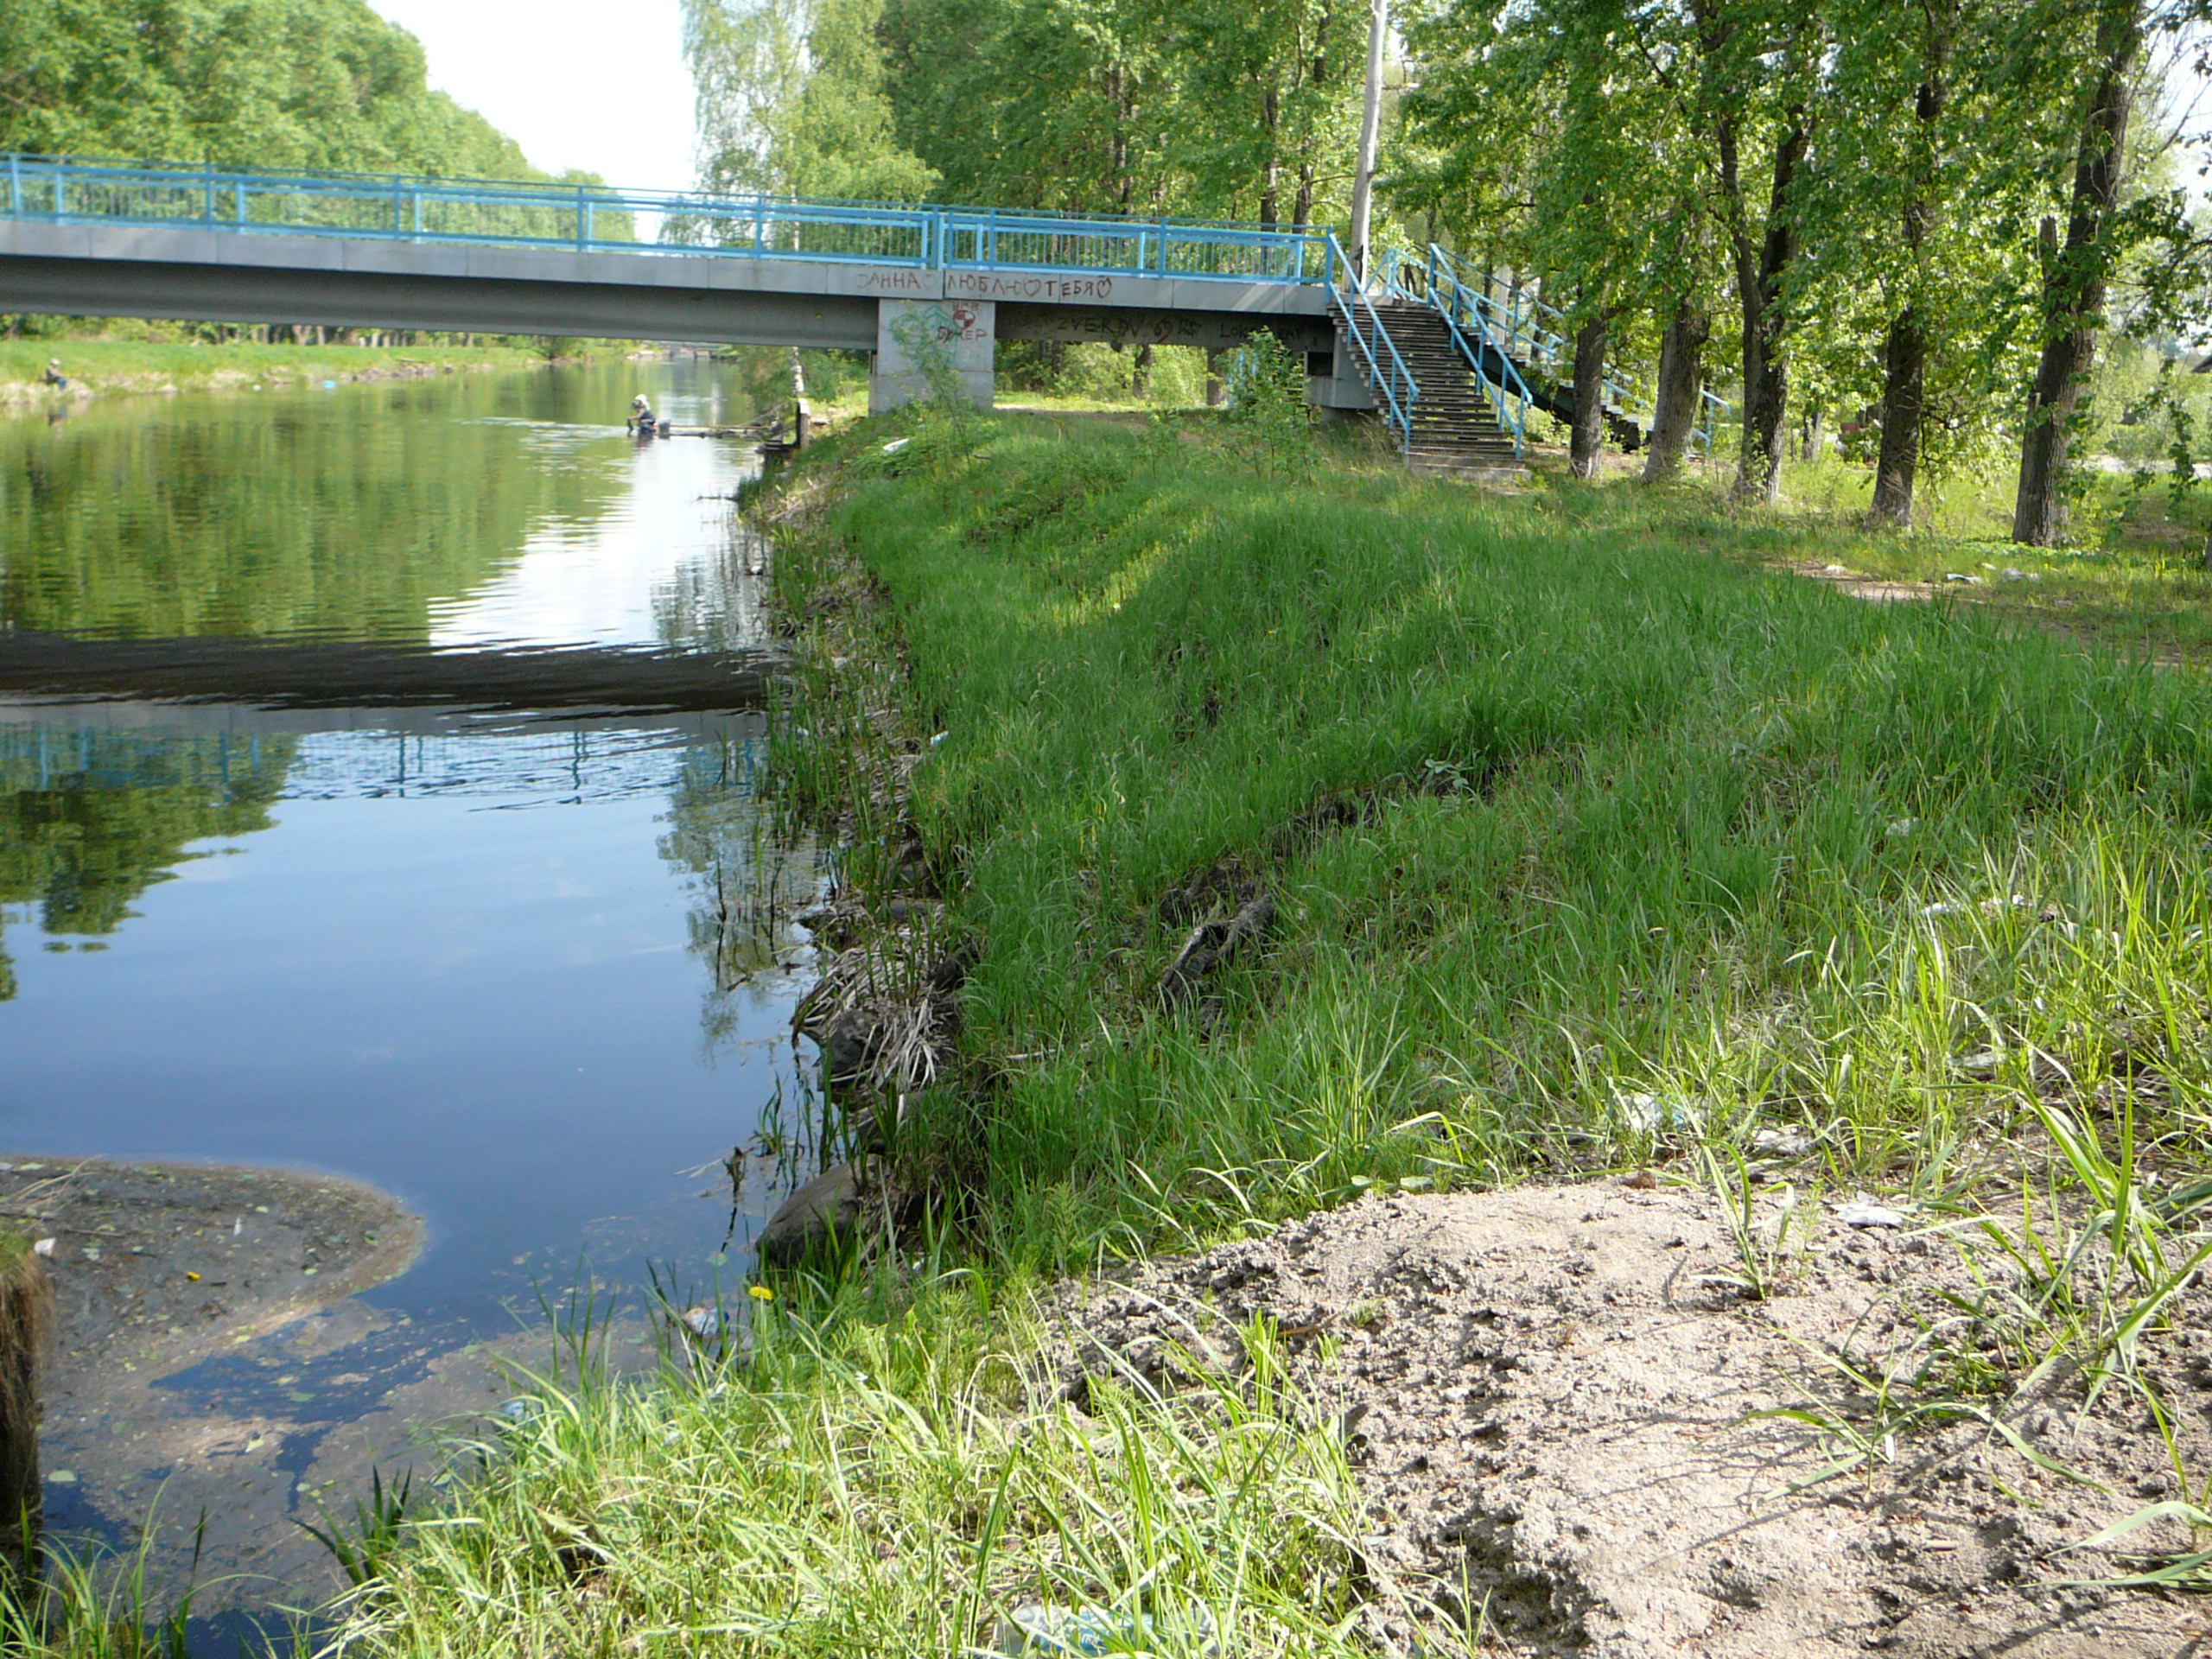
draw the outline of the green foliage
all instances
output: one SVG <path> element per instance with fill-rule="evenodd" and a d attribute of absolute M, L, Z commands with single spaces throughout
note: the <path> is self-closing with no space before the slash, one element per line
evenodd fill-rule
<path fill-rule="evenodd" d="M 223 166 L 412 172 L 487 177 L 535 177 L 517 146 L 479 116 L 428 88 L 420 44 L 355 0 L 0 0 L 0 149 L 213 163 Z"/>
<path fill-rule="evenodd" d="M 1348 200 L 1365 49 L 1366 11 L 1335 0 L 1274 0 L 1228 8 L 1196 0 L 886 0 L 887 87 L 899 141 L 936 170 L 944 198 L 1056 209 L 1231 216 L 1304 225 L 1340 219 Z"/>
<path fill-rule="evenodd" d="M 1230 420 L 1251 435 L 1265 451 L 1280 459 L 1288 459 L 1303 447 L 1309 424 L 1303 357 L 1286 347 L 1271 330 L 1262 329 L 1230 356 L 1228 380 Z"/>
<path fill-rule="evenodd" d="M 937 175 L 919 160 L 898 146 L 877 32 L 884 0 L 685 0 L 685 51 L 696 84 L 704 183 L 712 189 L 863 200 L 909 201 L 926 198 Z"/>
<path fill-rule="evenodd" d="M 891 326 L 892 335 L 904 356 L 907 372 L 919 380 L 923 391 L 918 400 L 925 416 L 956 429 L 964 428 L 976 411 L 954 359 L 952 346 L 939 338 L 937 324 L 921 311 L 910 309 L 899 315 Z"/>
<path fill-rule="evenodd" d="M 1263 1325 L 1235 1333 L 1254 1369 L 1249 1387 L 1218 1375 L 1165 1399 L 1139 1380 L 1097 1382 L 1081 1408 L 1054 1397 L 1035 1372 L 1038 1312 L 1019 1287 L 988 1296 L 949 1275 L 925 1279 L 886 1309 L 859 1295 L 809 1297 L 810 1313 L 755 1296 L 740 1357 L 721 1359 L 678 1338 L 655 1387 L 614 1382 L 594 1354 L 532 1390 L 534 1409 L 471 1448 L 476 1473 L 346 1605 L 328 1651 L 364 1656 L 702 1650 L 747 1659 L 795 1655 L 970 1653 L 1017 1605 L 1036 1600 L 1157 1615 L 1207 1607 L 1230 1650 L 1300 1659 L 1349 1659 L 1368 1649 L 1356 1636 L 1357 1499 L 1329 1414 L 1286 1387 L 1284 1351 Z M 1156 1644 L 1164 1659 L 1198 1659 L 1195 1642 Z"/>

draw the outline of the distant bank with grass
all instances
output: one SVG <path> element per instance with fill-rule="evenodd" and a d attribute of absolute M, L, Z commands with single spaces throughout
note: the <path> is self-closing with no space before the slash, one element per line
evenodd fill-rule
<path fill-rule="evenodd" d="M 208 391 L 244 391 L 403 378 L 453 372 L 541 368 L 550 360 L 626 353 L 631 342 L 563 340 L 543 345 L 531 340 L 476 345 L 315 344 L 228 340 L 220 343 L 155 339 L 0 338 L 0 410 L 22 410 L 97 397 Z M 66 387 L 57 388 L 44 378 L 49 364 L 58 360 Z"/>

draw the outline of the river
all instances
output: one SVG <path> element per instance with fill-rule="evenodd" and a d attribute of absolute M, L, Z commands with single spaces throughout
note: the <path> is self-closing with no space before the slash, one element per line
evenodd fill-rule
<path fill-rule="evenodd" d="M 740 1274 L 777 1185 L 763 1160 L 727 1160 L 788 1132 L 804 1112 L 806 1076 L 788 1033 L 807 970 L 804 934 L 788 921 L 817 882 L 804 852 L 774 835 L 753 782 L 762 762 L 762 717 L 715 706 L 710 671 L 763 646 L 761 550 L 738 532 L 730 497 L 758 461 L 732 441 L 638 442 L 620 424 L 632 392 L 645 390 L 663 414 L 685 423 L 742 420 L 751 413 L 741 373 L 698 358 L 99 404 L 0 422 L 0 1153 L 281 1166 L 341 1174 L 392 1192 L 427 1224 L 427 1246 L 404 1275 L 289 1331 L 161 1378 L 153 1416 L 223 1423 L 265 1454 L 236 1466 L 163 1444 L 162 1424 L 48 1424 L 48 1464 L 73 1481 L 48 1488 L 49 1520 L 124 1541 L 158 1496 L 173 1519 L 229 1503 L 203 1575 L 317 1571 L 293 1522 L 347 1508 L 370 1461 L 401 1456 L 410 1421 L 480 1408 L 500 1379 L 452 1363 L 528 1329 L 543 1296 L 585 1283 L 636 1306 L 647 1269 L 703 1294 Z M 21 664 L 62 656 L 79 677 L 31 695 Z M 502 687 L 493 707 L 455 696 L 477 675 Z"/>

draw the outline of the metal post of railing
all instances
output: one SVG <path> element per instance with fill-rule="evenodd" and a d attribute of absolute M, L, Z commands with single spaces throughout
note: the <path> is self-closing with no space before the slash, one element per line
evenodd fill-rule
<path fill-rule="evenodd" d="M 22 211 L 22 187 L 19 154 L 11 152 L 9 158 L 10 175 L 10 211 L 11 216 L 20 216 Z"/>
<path fill-rule="evenodd" d="M 417 240 L 423 235 L 424 224 L 422 191 L 419 186 L 410 190 L 413 234 Z"/>
<path fill-rule="evenodd" d="M 233 205 L 235 223 L 241 229 L 248 224 L 248 188 L 245 181 L 241 176 L 233 181 Z"/>
<path fill-rule="evenodd" d="M 203 222 L 213 227 L 215 216 L 215 193 L 214 175 L 211 160 L 203 165 L 204 196 Z"/>
<path fill-rule="evenodd" d="M 54 167 L 53 191 L 54 194 L 54 213 L 58 223 L 66 220 L 67 159 L 57 159 Z"/>
<path fill-rule="evenodd" d="M 588 242 L 587 225 L 588 208 L 585 187 L 579 185 L 576 188 L 575 244 L 579 251 L 585 249 Z"/>
<path fill-rule="evenodd" d="M 754 206 L 753 254 L 757 257 L 763 252 L 765 239 L 766 205 L 765 197 L 756 195 Z"/>
<path fill-rule="evenodd" d="M 400 175 L 394 175 L 391 183 L 393 213 L 391 229 L 395 236 L 404 233 L 404 185 Z"/>
<path fill-rule="evenodd" d="M 595 203 L 587 200 L 583 210 L 583 229 L 582 238 L 584 246 L 588 249 L 595 242 Z"/>

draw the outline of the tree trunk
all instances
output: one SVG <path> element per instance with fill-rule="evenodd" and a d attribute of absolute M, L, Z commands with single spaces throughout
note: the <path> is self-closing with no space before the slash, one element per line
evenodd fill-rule
<path fill-rule="evenodd" d="M 1367 274 L 1371 215 L 1371 189 L 1377 150 L 1385 51 L 1388 32 L 1387 0 L 1372 0 L 1361 127 L 1357 146 L 1351 213 L 1351 257 L 1363 278 Z"/>
<path fill-rule="evenodd" d="M 1278 94 L 1270 87 L 1262 99 L 1262 122 L 1268 149 L 1260 204 L 1259 220 L 1263 226 L 1272 227 L 1277 223 L 1280 164 L 1275 149 L 1279 115 Z"/>
<path fill-rule="evenodd" d="M 1135 353 L 1133 365 L 1132 387 L 1134 394 L 1140 398 L 1148 398 L 1154 360 L 1154 347 L 1149 342 L 1140 346 Z"/>
<path fill-rule="evenodd" d="M 1869 519 L 1872 524 L 1910 529 L 1923 414 L 1926 337 L 1916 308 L 1909 305 L 1893 319 L 1887 338 L 1879 453 Z"/>
<path fill-rule="evenodd" d="M 1909 301 L 1892 320 L 1885 349 L 1885 375 L 1881 417 L 1881 441 L 1869 522 L 1910 529 L 1916 471 L 1923 430 L 1925 363 L 1929 341 L 1918 302 Z M 1945 103 L 1950 40 L 1948 21 L 1931 35 L 1927 46 L 1927 73 L 1916 93 L 1916 112 L 1922 139 L 1918 172 L 1904 212 L 1903 232 L 1913 263 L 1916 287 L 1927 278 L 1921 262 L 1932 209 L 1934 154 L 1933 130 Z"/>
<path fill-rule="evenodd" d="M 1206 354 L 1206 377 L 1205 402 L 1209 407 L 1221 407 L 1226 403 L 1226 389 L 1224 367 L 1227 353 L 1217 350 L 1209 350 Z"/>
<path fill-rule="evenodd" d="M 1789 196 L 1809 139 L 1803 111 L 1793 109 L 1776 147 L 1771 188 L 1764 237 L 1755 250 L 1740 213 L 1731 229 L 1743 318 L 1744 423 L 1738 474 L 1733 493 L 1738 499 L 1771 502 L 1778 498 L 1788 403 L 1787 365 L 1783 346 L 1785 321 L 1781 304 L 1783 282 L 1796 251 Z M 1737 173 L 1737 131 L 1732 119 L 1719 128 L 1724 175 L 1732 188 Z"/>
<path fill-rule="evenodd" d="M 1701 354 L 1711 332 L 1711 318 L 1687 296 L 1679 302 L 1662 338 L 1654 420 L 1643 478 L 1647 484 L 1669 481 L 1678 475 L 1697 423 L 1703 379 Z"/>
<path fill-rule="evenodd" d="M 2063 251 L 2048 248 L 2056 229 L 2047 222 L 2043 353 L 2028 410 L 2013 530 L 2017 543 L 2050 546 L 2064 533 L 2070 428 L 2094 357 L 2112 253 L 2105 238 L 2106 222 L 2117 201 L 2132 96 L 2132 79 L 2142 35 L 2138 0 L 2105 0 L 2098 24 L 2099 75 L 2079 143 L 2068 231 Z"/>
<path fill-rule="evenodd" d="M 1602 310 L 1577 331 L 1574 342 L 1573 419 L 1570 437 L 1570 470 L 1575 478 L 1587 481 L 1596 479 L 1605 437 L 1604 376 L 1610 313 Z"/>

